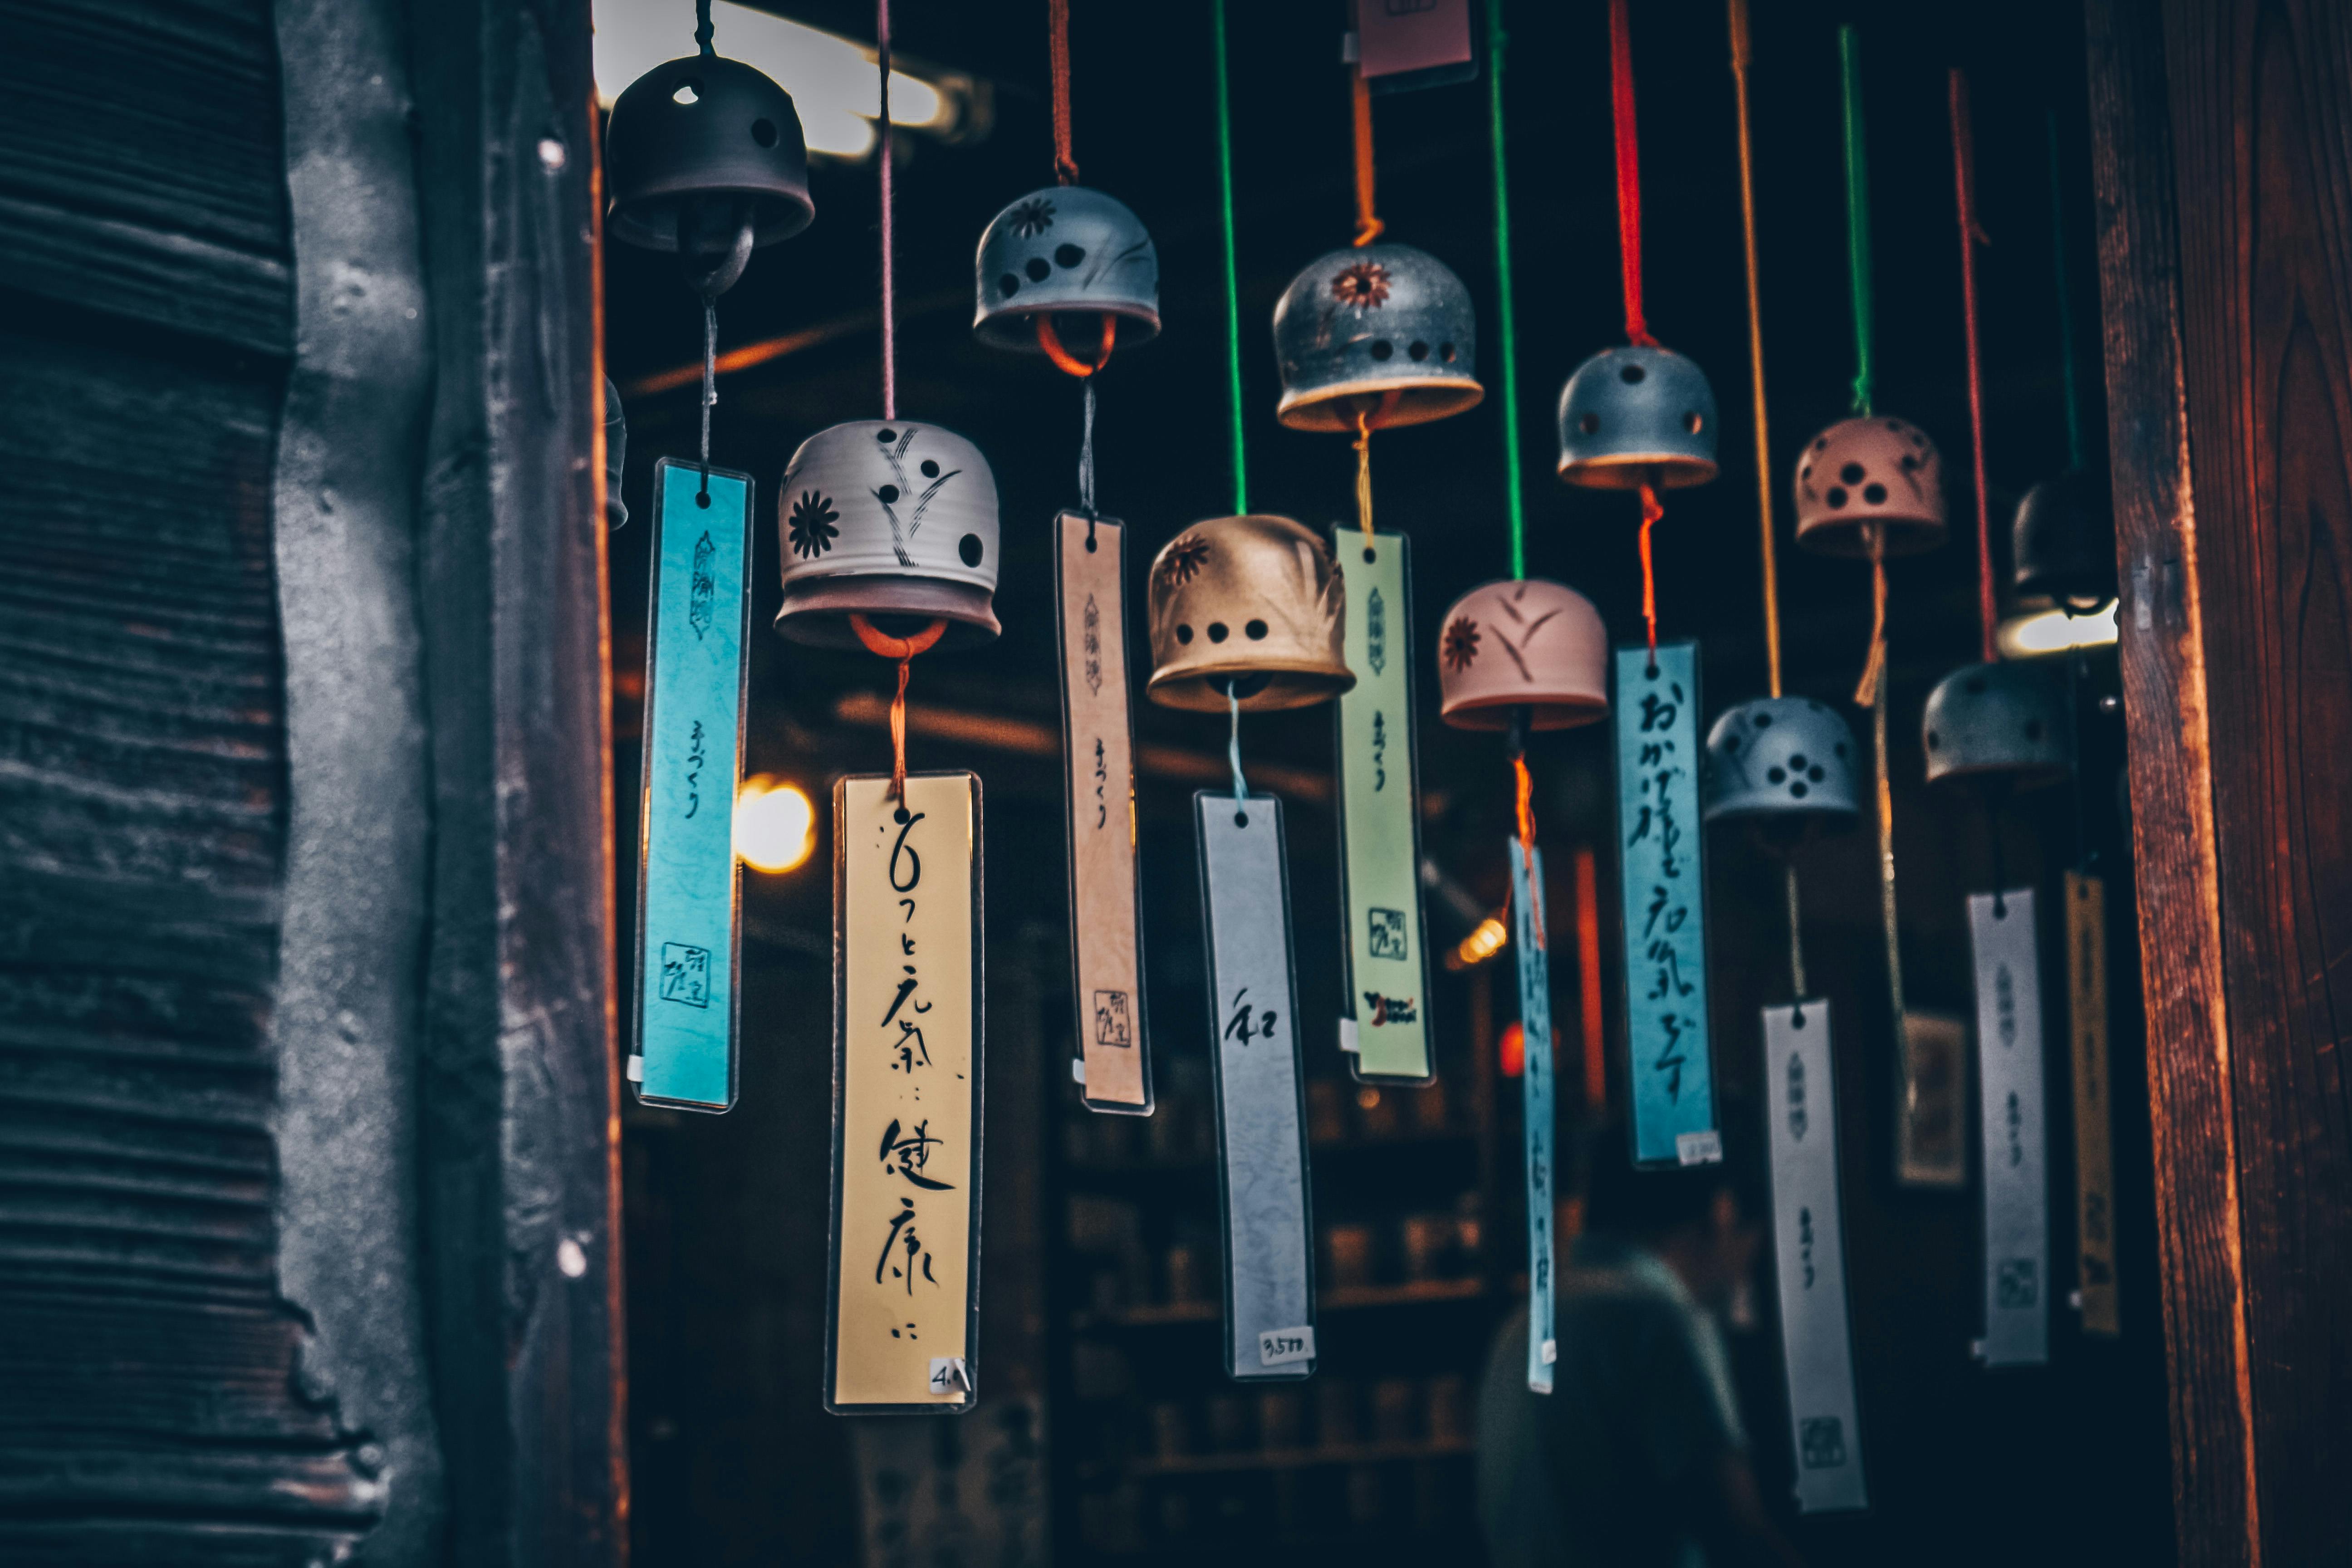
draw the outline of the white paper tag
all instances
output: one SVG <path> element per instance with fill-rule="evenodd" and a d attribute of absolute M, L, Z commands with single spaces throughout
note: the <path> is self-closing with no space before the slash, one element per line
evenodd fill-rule
<path fill-rule="evenodd" d="M 644 1059 L 642 1055 L 633 1054 L 626 1058 L 625 1067 L 625 1077 L 630 1083 L 641 1083 L 644 1076 Z"/>
<path fill-rule="evenodd" d="M 1349 1017 L 1342 1017 L 1338 1020 L 1338 1035 L 1339 1049 L 1345 1054 L 1359 1054 L 1360 1049 L 1358 1035 L 1358 1021 Z"/>
<path fill-rule="evenodd" d="M 1969 910 L 1976 977 L 1983 1200 L 1985 1363 L 1990 1366 L 2046 1364 L 2050 1275 L 2041 996 L 2033 890 L 2026 889 L 1969 897 Z"/>
<path fill-rule="evenodd" d="M 1269 1367 L 1312 1361 L 1315 1357 L 1315 1331 L 1310 1325 L 1262 1332 L 1258 1336 L 1260 1363 Z"/>
<path fill-rule="evenodd" d="M 1558 1357 L 1558 1348 L 1556 1340 L 1547 1339 L 1541 1342 L 1538 1352 L 1540 1363 L 1548 1366 L 1556 1363 Z"/>
<path fill-rule="evenodd" d="M 1086 1063 L 1083 1058 L 1073 1058 L 1070 1063 L 1071 1077 L 1075 1083 L 1082 1087 L 1087 1083 Z"/>
<path fill-rule="evenodd" d="M 929 1391 L 934 1394 L 970 1391 L 971 1384 L 964 1358 L 949 1356 L 930 1358 L 928 1383 Z"/>
<path fill-rule="evenodd" d="M 1678 1163 L 1682 1167 L 1721 1163 L 1723 1159 L 1720 1134 L 1717 1130 L 1677 1133 L 1675 1142 Z"/>

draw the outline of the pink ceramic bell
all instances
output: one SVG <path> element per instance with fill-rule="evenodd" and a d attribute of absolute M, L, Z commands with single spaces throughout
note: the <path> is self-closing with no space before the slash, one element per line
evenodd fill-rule
<path fill-rule="evenodd" d="M 1600 721 L 1607 715 L 1607 633 L 1591 602 L 1562 584 L 1542 580 L 1499 581 L 1476 588 L 1452 605 L 1444 620 L 1438 645 L 1443 718 L 1457 728 L 1493 731 L 1507 728 L 1513 710 L 1527 709 L 1533 730 L 1564 730 Z"/>
<path fill-rule="evenodd" d="M 1885 556 L 1915 554 L 1941 545 L 1947 534 L 1947 516 L 1938 452 L 1926 433 L 1900 418 L 1874 416 L 1848 418 L 1822 432 L 1800 457 L 1797 475 L 1795 539 L 1801 547 L 1824 554 L 1867 557 L 1874 531 L 1882 538 Z"/>

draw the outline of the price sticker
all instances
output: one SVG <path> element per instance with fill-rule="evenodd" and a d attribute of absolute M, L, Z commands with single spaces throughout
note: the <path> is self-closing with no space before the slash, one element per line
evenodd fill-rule
<path fill-rule="evenodd" d="M 1313 1361 L 1315 1357 L 1315 1331 L 1310 1325 L 1282 1330 L 1263 1331 L 1258 1335 L 1260 1364 L 1270 1367 Z"/>

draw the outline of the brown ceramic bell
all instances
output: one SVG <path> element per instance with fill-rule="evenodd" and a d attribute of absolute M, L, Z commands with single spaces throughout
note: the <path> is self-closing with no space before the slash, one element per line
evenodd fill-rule
<path fill-rule="evenodd" d="M 1344 585 L 1325 541 L 1291 518 L 1255 514 L 1207 520 L 1185 530 L 1159 552 L 1150 576 L 1150 632 L 1154 668 L 1147 690 L 1153 701 L 1173 708 L 1225 712 L 1231 689 L 1247 711 L 1310 706 L 1338 696 L 1356 684 L 1343 657 Z"/>
<path fill-rule="evenodd" d="M 1940 546 L 1947 535 L 1947 513 L 1938 452 L 1927 434 L 1904 420 L 1879 416 L 1846 419 L 1820 433 L 1801 455 L 1796 481 L 1796 542 L 1804 548 L 1825 554 L 1866 558 L 1871 552 L 1871 531 L 1880 531 L 1888 557 L 1917 553 Z"/>
<path fill-rule="evenodd" d="M 1568 729 L 1601 721 L 1607 715 L 1607 635 L 1601 619 L 1589 599 L 1564 585 L 1543 580 L 1497 581 L 1474 590 L 1453 605 L 1444 616 L 1438 647 L 1443 719 L 1457 728 L 1493 731 L 1507 728 L 1513 710 L 1527 709 L 1535 730 Z"/>

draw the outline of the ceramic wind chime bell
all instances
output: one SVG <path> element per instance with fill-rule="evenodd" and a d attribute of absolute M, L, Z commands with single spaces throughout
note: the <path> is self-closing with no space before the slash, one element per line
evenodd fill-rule
<path fill-rule="evenodd" d="M 1922 719 L 1928 783 L 1954 780 L 1982 784 L 2004 783 L 2018 790 L 2061 783 L 2074 766 L 2074 731 L 2066 690 L 2054 669 L 2037 663 L 2003 662 L 1964 667 L 1941 681 L 1929 695 Z"/>
<path fill-rule="evenodd" d="M 1555 582 L 1533 579 L 1489 583 L 1458 599 L 1443 618 L 1439 654 L 1443 719 L 1455 728 L 1505 731 L 1515 711 L 1526 711 L 1530 728 L 1540 731 L 1573 728 L 1601 721 L 1608 715 L 1607 634 L 1596 608 L 1581 595 Z"/>
<path fill-rule="evenodd" d="M 1803 832 L 1849 822 L 1859 813 L 1852 736 L 1844 719 L 1827 705 L 1805 697 L 1784 696 L 1752 700 L 1727 710 L 1713 725 L 1706 745 L 1708 798 L 1703 813 L 1706 822 L 1742 821 L 1768 830 L 1783 826 Z"/>
<path fill-rule="evenodd" d="M 1587 360 L 1565 384 L 1559 406 L 1560 453 L 1558 468 L 1561 479 L 1585 488 L 1631 489 L 1648 484 L 1667 489 L 1705 484 L 1717 475 L 1717 405 L 1706 375 L 1692 360 L 1660 346 L 1632 344 L 1605 350 Z"/>
<path fill-rule="evenodd" d="M 1124 347 L 1149 342 L 1160 330 L 1158 259 L 1153 242 L 1136 215 L 1118 199 L 1072 184 L 1039 190 L 1006 206 L 983 231 L 976 257 L 976 335 L 994 348 L 1045 353 L 1046 332 L 1075 353 L 1091 353 L 1108 332 Z"/>
<path fill-rule="evenodd" d="M 764 246 L 799 234 L 814 218 L 803 131 L 793 100 L 779 85 L 751 65 L 706 53 L 660 64 L 631 84 L 614 104 L 606 134 L 605 178 L 613 197 L 608 226 L 615 238 L 641 247 L 695 255 L 730 249 L 740 230 L 750 229 L 750 247 Z"/>
<path fill-rule="evenodd" d="M 856 646 L 849 616 L 859 614 L 891 636 L 908 636 L 934 618 L 948 623 L 943 646 L 975 646 L 1000 635 L 992 600 L 998 578 L 998 495 L 988 462 L 974 443 L 950 431 L 916 422 L 874 420 L 832 426 L 802 443 L 784 473 L 778 500 L 784 595 L 775 628 L 792 641 L 819 646 Z"/>
<path fill-rule="evenodd" d="M 1245 711 L 1273 710 L 1314 705 L 1340 695 L 1356 684 L 1343 654 L 1345 589 L 1326 541 L 1290 518 L 1258 514 L 1208 520 L 1184 531 L 1160 551 L 1150 574 L 1150 637 L 1154 667 L 1147 689 L 1153 701 L 1173 708 L 1223 712 L 1231 691 Z"/>
<path fill-rule="evenodd" d="M 1379 243 L 1334 250 L 1299 272 L 1276 307 L 1273 331 L 1283 393 L 1276 414 L 1285 426 L 1302 430 L 1354 433 L 1361 413 L 1375 429 L 1428 422 L 1466 411 L 1485 397 L 1475 373 L 1475 320 L 1469 291 L 1449 268 L 1424 251 L 1400 244 Z"/>
<path fill-rule="evenodd" d="M 2012 534 L 2015 590 L 2022 596 L 2046 596 L 2063 608 L 2082 614 L 2096 609 L 2117 595 L 2116 566 L 2110 482 L 2104 470 L 2070 469 L 2029 489 L 2015 516 Z"/>
<path fill-rule="evenodd" d="M 1886 557 L 1930 551 L 1943 542 L 1948 529 L 1939 453 L 1925 432 L 1902 419 L 1874 415 L 1845 419 L 1820 433 L 1800 457 L 1796 483 L 1796 541 L 1801 547 L 1828 555 L 1868 557 L 1873 529 L 1879 532 Z"/>

